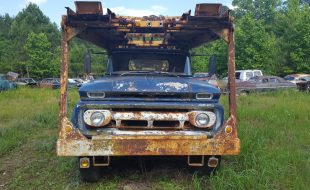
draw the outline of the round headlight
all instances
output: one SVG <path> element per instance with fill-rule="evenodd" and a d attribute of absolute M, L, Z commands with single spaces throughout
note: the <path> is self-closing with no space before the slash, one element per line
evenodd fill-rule
<path fill-rule="evenodd" d="M 204 113 L 201 113 L 197 115 L 196 118 L 196 124 L 200 127 L 202 127 L 207 126 L 210 120 L 209 116 L 208 115 Z"/>
<path fill-rule="evenodd" d="M 105 117 L 103 113 L 99 112 L 94 112 L 90 117 L 91 124 L 94 126 L 101 126 L 105 119 Z"/>

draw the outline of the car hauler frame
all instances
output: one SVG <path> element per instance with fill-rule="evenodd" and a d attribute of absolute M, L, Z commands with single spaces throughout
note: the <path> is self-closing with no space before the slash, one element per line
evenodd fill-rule
<path fill-rule="evenodd" d="M 195 16 L 191 16 L 191 12 L 185 13 L 180 17 L 151 18 L 146 16 L 145 18 L 118 16 L 107 8 L 107 14 L 103 14 L 102 7 L 100 2 L 84 2 L 76 1 L 76 12 L 67 7 L 67 15 L 62 16 L 62 40 L 61 45 L 62 49 L 61 78 L 59 123 L 59 136 L 57 142 L 57 156 L 71 156 L 90 157 L 103 156 L 109 158 L 112 156 L 157 156 L 161 155 L 182 156 L 188 156 L 188 161 L 190 165 L 197 166 L 202 164 L 190 162 L 191 156 L 222 155 L 237 155 L 240 151 L 240 143 L 237 133 L 237 123 L 235 77 L 235 54 L 234 31 L 233 17 L 230 14 L 230 10 L 222 11 L 221 4 L 196 4 Z M 91 138 L 85 137 L 69 120 L 67 116 L 68 104 L 67 106 L 68 76 L 68 44 L 73 37 L 77 37 L 95 44 L 107 50 L 116 49 L 130 49 L 149 48 L 173 50 L 177 49 L 184 50 L 188 50 L 199 45 L 219 39 L 223 39 L 228 45 L 228 59 L 229 117 L 223 124 L 215 134 L 203 133 L 179 130 L 173 131 L 159 131 L 155 132 L 141 131 L 137 132 L 133 131 L 123 131 L 115 133 L 103 134 L 96 135 Z M 184 117 L 188 120 L 193 119 L 188 115 L 179 115 L 172 113 L 166 113 L 165 117 Z M 109 165 L 109 159 L 103 163 L 97 164 L 97 166 L 105 166 Z M 155 117 L 159 117 L 164 115 L 159 113 L 148 113 Z"/>

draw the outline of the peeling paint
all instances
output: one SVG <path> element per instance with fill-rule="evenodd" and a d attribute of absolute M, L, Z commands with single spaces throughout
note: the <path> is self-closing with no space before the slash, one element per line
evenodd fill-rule
<path fill-rule="evenodd" d="M 124 84 L 122 83 L 116 83 L 115 88 L 115 89 L 120 90 L 122 87 L 123 89 Z"/>
<path fill-rule="evenodd" d="M 134 82 L 129 82 L 128 92 L 129 91 L 136 91 L 139 90 L 135 87 Z"/>
<path fill-rule="evenodd" d="M 127 133 L 117 135 L 108 136 L 104 135 L 94 136 L 93 139 L 83 140 L 77 140 L 63 141 L 62 139 L 58 139 L 57 144 L 57 152 L 59 156 L 115 156 L 138 155 L 234 155 L 239 154 L 239 150 L 240 142 L 238 138 L 229 140 L 219 139 L 209 139 L 207 135 L 189 135 L 185 133 L 181 134 L 173 134 L 169 133 L 165 134 L 143 134 L 139 133 L 132 135 Z"/>
<path fill-rule="evenodd" d="M 175 89 L 177 90 L 181 90 L 186 89 L 188 88 L 188 84 L 176 82 L 168 82 L 166 83 L 160 83 L 156 84 L 156 86 L 162 89 L 163 91 L 163 89 L 165 90 L 169 90 L 169 88 Z"/>

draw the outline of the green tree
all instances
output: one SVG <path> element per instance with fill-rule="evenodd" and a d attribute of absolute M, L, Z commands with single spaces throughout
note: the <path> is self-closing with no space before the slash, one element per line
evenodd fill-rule
<path fill-rule="evenodd" d="M 280 75 L 284 75 L 294 73 L 310 73 L 310 9 L 308 4 L 304 4 L 300 5 L 300 0 L 288 0 L 287 3 L 287 9 L 284 11 L 278 13 L 277 17 L 277 21 L 275 24 L 274 31 L 277 36 L 279 40 L 279 47 L 282 53 L 282 59 L 280 69 L 278 72 Z"/>
<path fill-rule="evenodd" d="M 13 20 L 8 14 L 3 15 L 5 16 L 0 16 L 0 73 L 5 73 L 11 70 L 12 70 L 11 66 L 12 65 L 8 64 L 8 60 L 10 59 L 12 50 L 11 47 L 10 38 L 9 34 Z"/>
<path fill-rule="evenodd" d="M 59 67 L 55 62 L 53 59 L 53 55 L 51 51 L 51 44 L 48 40 L 46 34 L 42 33 L 36 34 L 32 32 L 28 36 L 26 43 L 24 47 L 27 56 L 28 56 L 29 60 L 27 63 L 28 69 L 31 75 L 32 76 L 36 78 L 53 77 L 55 77 L 59 75 L 58 69 Z"/>
<path fill-rule="evenodd" d="M 74 39 L 70 42 L 69 47 L 69 75 L 70 77 L 74 77 L 83 76 L 84 72 L 83 69 L 84 57 L 85 55 L 88 51 L 93 52 L 103 52 L 104 50 L 90 43 L 88 43 L 82 40 L 76 39 Z M 97 55 L 95 54 L 91 54 L 92 58 L 92 72 L 94 75 L 101 76 L 103 75 L 105 71 L 105 67 L 107 56 L 101 54 Z"/>
<path fill-rule="evenodd" d="M 238 69 L 261 69 L 270 74 L 276 74 L 276 61 L 275 57 L 278 55 L 276 44 L 276 38 L 272 35 L 271 35 L 265 30 L 263 22 L 255 19 L 253 17 L 250 13 L 240 18 L 236 25 L 236 64 Z"/>
<path fill-rule="evenodd" d="M 216 57 L 217 70 L 216 74 L 219 76 L 225 76 L 227 72 L 227 61 L 228 63 L 227 56 L 228 51 L 227 47 L 227 43 L 223 40 L 218 40 L 206 45 L 196 48 L 193 50 L 193 54 L 205 54 L 208 56 L 199 56 L 197 57 L 193 56 L 192 59 L 192 71 L 193 73 L 200 72 L 208 72 L 208 68 L 210 56 L 215 55 Z"/>
<path fill-rule="evenodd" d="M 238 19 L 241 18 L 246 15 L 251 14 L 255 19 L 262 20 L 268 24 L 269 24 L 273 23 L 277 12 L 277 8 L 282 5 L 282 1 L 280 0 L 233 0 L 232 2 L 233 6 L 237 7 L 234 11 Z"/>
<path fill-rule="evenodd" d="M 46 35 L 47 38 L 50 43 L 50 52 L 54 52 L 60 45 L 60 33 L 56 25 L 51 23 L 48 17 L 46 17 L 36 4 L 29 3 L 22 11 L 18 13 L 11 25 L 10 35 L 11 41 L 11 46 L 14 51 L 14 56 L 12 56 L 10 61 L 12 64 L 13 71 L 14 70 L 22 75 L 26 73 L 26 63 L 29 61 L 24 48 L 27 39 L 30 33 L 34 33 L 38 34 L 42 32 Z"/>

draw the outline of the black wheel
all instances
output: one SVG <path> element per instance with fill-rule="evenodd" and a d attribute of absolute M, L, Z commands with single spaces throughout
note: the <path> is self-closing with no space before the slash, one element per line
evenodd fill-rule
<path fill-rule="evenodd" d="M 218 159 L 218 163 L 216 167 L 209 167 L 208 165 L 208 161 L 211 156 L 205 156 L 204 162 L 204 166 L 190 166 L 191 172 L 192 173 L 197 173 L 198 176 L 208 176 L 215 173 L 216 171 L 220 166 L 221 160 L 221 156 L 213 156 Z"/>
<path fill-rule="evenodd" d="M 80 173 L 81 179 L 86 182 L 96 182 L 100 180 L 102 176 L 102 167 L 94 166 L 93 163 L 93 158 L 89 156 L 90 164 L 89 168 L 80 168 L 80 164 L 78 160 L 78 165 Z"/>

